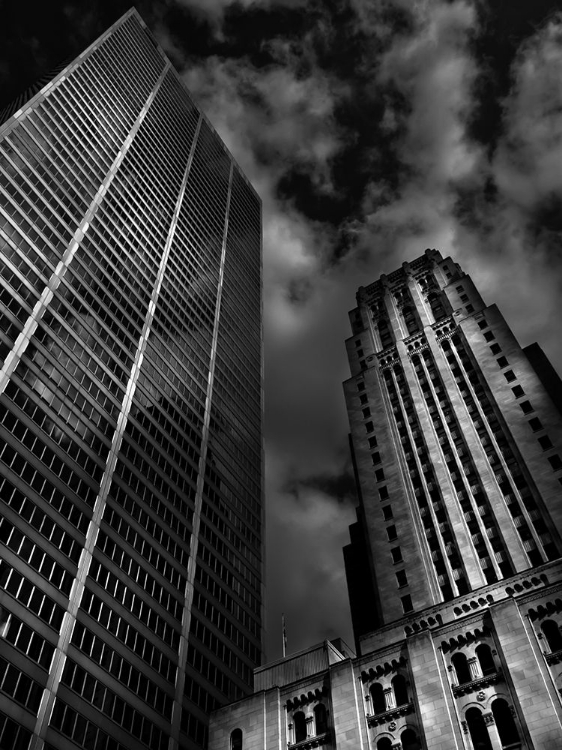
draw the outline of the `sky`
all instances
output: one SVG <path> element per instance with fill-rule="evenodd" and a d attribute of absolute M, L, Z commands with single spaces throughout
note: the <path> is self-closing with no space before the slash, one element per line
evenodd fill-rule
<path fill-rule="evenodd" d="M 337 635 L 353 644 L 341 550 L 356 513 L 342 382 L 349 376 L 344 341 L 350 334 L 347 312 L 355 306 L 355 291 L 433 247 L 454 258 L 472 277 L 487 303 L 497 303 L 522 345 L 537 341 L 561 372 L 562 258 L 562 14 L 550 0 L 377 0 L 139 0 L 135 5 L 263 200 L 264 241 L 265 429 L 267 539 L 266 656 L 269 661 L 281 657 L 281 614 L 285 614 L 289 654 Z M 41 4 L 0 0 L 0 107 L 51 68 L 76 55 L 130 6 L 122 0 L 52 0 Z"/>

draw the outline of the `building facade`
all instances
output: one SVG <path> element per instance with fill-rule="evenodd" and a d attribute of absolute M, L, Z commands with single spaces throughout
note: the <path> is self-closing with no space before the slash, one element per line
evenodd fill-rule
<path fill-rule="evenodd" d="M 453 260 L 429 249 L 423 256 L 357 292 L 358 307 L 350 312 L 352 332 L 347 344 L 352 377 L 344 383 L 360 506 L 344 556 L 358 657 L 343 652 L 340 659 L 321 664 L 309 654 L 296 655 L 297 669 L 288 660 L 272 666 L 272 676 L 261 693 L 219 711 L 212 720 L 210 750 L 225 750 L 240 730 L 243 750 L 288 746 L 293 750 L 324 746 L 348 750 L 545 750 L 562 747 L 562 565 L 561 557 L 562 433 L 559 379 L 536 344 L 523 351 L 495 305 L 487 306 L 470 279 Z M 260 703 L 260 713 L 245 714 L 252 701 Z M 318 712 L 325 717 L 319 731 L 315 718 Z"/>
<path fill-rule="evenodd" d="M 77 747 L 116 750 L 194 748 L 206 745 L 208 710 L 252 692 L 252 671 L 262 660 L 262 451 L 261 202 L 135 11 L 130 12 L 12 113 L 0 127 L 0 240 L 1 244 L 0 419 L 2 667 L 0 681 L 0 748 L 70 750 Z"/>

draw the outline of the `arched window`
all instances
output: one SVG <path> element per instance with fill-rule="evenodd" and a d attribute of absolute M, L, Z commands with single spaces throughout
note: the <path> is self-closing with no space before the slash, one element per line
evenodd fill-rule
<path fill-rule="evenodd" d="M 519 742 L 520 738 L 514 718 L 508 705 L 504 699 L 498 698 L 491 703 L 491 708 L 502 744 L 504 746 Z"/>
<path fill-rule="evenodd" d="M 241 728 L 236 728 L 231 732 L 230 739 L 230 750 L 242 750 L 243 744 L 243 736 Z"/>
<path fill-rule="evenodd" d="M 410 306 L 405 306 L 402 311 L 405 324 L 409 335 L 416 333 L 419 329 L 418 325 L 417 318 L 414 308 Z"/>
<path fill-rule="evenodd" d="M 496 666 L 490 648 L 487 644 L 481 644 L 476 649 L 475 653 L 478 658 L 482 674 L 484 676 L 495 673 L 496 671 Z"/>
<path fill-rule="evenodd" d="M 463 653 L 458 653 L 453 656 L 451 660 L 456 672 L 458 686 L 472 681 L 472 677 L 470 671 L 467 661 L 466 655 Z"/>
<path fill-rule="evenodd" d="M 383 737 L 377 741 L 377 747 L 376 745 L 377 750 L 391 750 L 392 746 L 392 741 L 387 737 Z"/>
<path fill-rule="evenodd" d="M 387 321 L 385 319 L 381 319 L 378 323 L 378 329 L 382 347 L 383 349 L 389 346 L 393 343 L 393 337 Z"/>
<path fill-rule="evenodd" d="M 396 675 L 391 682 L 393 689 L 395 697 L 396 706 L 400 706 L 408 703 L 409 701 L 407 687 L 405 678 L 401 675 Z"/>
<path fill-rule="evenodd" d="M 370 690 L 372 705 L 373 714 L 378 714 L 386 712 L 386 704 L 383 687 L 380 683 L 375 682 L 371 685 Z"/>
<path fill-rule="evenodd" d="M 327 713 L 326 708 L 324 704 L 317 704 L 314 709 L 315 720 L 316 728 L 316 735 L 320 735 L 326 733 L 328 729 L 327 720 Z"/>
<path fill-rule="evenodd" d="M 552 620 L 546 620 L 540 626 L 551 652 L 555 652 L 562 649 L 562 638 L 558 624 Z"/>
<path fill-rule="evenodd" d="M 472 742 L 474 750 L 493 750 L 493 749 L 485 722 L 481 712 L 477 708 L 473 707 L 473 708 L 468 709 L 465 715 L 467 724 Z"/>
<path fill-rule="evenodd" d="M 421 744 L 416 732 L 412 728 L 408 728 L 400 735 L 400 739 L 402 750 L 421 750 Z"/>
<path fill-rule="evenodd" d="M 307 738 L 307 734 L 306 721 L 305 714 L 302 711 L 296 712 L 293 717 L 295 742 L 296 743 L 303 741 Z"/>

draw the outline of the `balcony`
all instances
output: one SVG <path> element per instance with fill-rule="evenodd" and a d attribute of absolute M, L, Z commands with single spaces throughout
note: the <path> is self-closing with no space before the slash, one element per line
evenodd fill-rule
<path fill-rule="evenodd" d="M 307 737 L 307 738 L 296 743 L 287 743 L 287 747 L 291 750 L 308 750 L 329 744 L 331 737 L 330 731 L 329 730 L 325 732 L 314 736 Z"/>
<path fill-rule="evenodd" d="M 404 704 L 391 709 L 383 713 L 375 714 L 368 714 L 366 718 L 369 727 L 381 725 L 400 718 L 414 712 L 414 707 L 412 702 Z"/>
<path fill-rule="evenodd" d="M 490 686 L 498 683 L 502 677 L 501 670 L 469 682 L 464 683 L 460 685 L 453 686 L 452 690 L 455 697 L 466 695 L 470 693 L 478 691 Z"/>
<path fill-rule="evenodd" d="M 562 662 L 562 649 L 552 653 L 546 653 L 544 654 L 547 664 L 551 666 L 558 664 Z"/>

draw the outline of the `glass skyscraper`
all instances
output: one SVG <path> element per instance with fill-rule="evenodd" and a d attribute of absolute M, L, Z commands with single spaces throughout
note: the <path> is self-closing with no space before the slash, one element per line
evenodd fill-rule
<path fill-rule="evenodd" d="M 251 692 L 253 668 L 260 663 L 262 650 L 262 456 L 261 207 L 259 199 L 135 11 L 131 11 L 27 101 L 0 126 L 0 499 L 2 641 L 0 679 L 0 748 L 120 750 L 190 748 L 205 744 L 208 710 Z"/>

